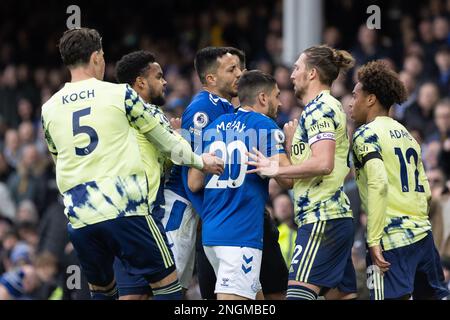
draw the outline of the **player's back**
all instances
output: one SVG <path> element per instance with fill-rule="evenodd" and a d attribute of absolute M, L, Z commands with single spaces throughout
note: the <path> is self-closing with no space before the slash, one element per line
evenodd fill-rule
<path fill-rule="evenodd" d="M 225 169 L 222 175 L 207 176 L 201 217 L 203 222 L 203 244 L 210 246 L 224 245 L 233 246 L 244 246 L 262 249 L 263 237 L 263 221 L 264 209 L 268 196 L 268 181 L 255 174 L 246 174 L 248 167 L 245 163 L 247 159 L 246 152 L 255 147 L 268 157 L 284 152 L 282 144 L 284 136 L 275 123 L 267 116 L 254 112 L 241 109 L 234 114 L 223 115 L 211 124 L 203 134 L 204 145 L 207 152 L 215 152 L 217 156 L 222 157 L 225 163 Z"/>
<path fill-rule="evenodd" d="M 133 103 L 129 100 L 137 99 L 136 93 L 124 85 L 114 84 L 92 79 L 67 84 L 42 107 L 43 122 L 51 153 L 57 153 L 56 170 L 57 185 L 64 196 L 65 203 L 73 228 L 102 221 L 119 216 L 124 215 L 148 212 L 146 201 L 148 189 L 136 137 L 126 115 L 126 103 Z"/>
<path fill-rule="evenodd" d="M 431 227 L 428 218 L 428 206 L 427 201 L 430 196 L 429 185 L 425 173 L 421 157 L 421 147 L 402 124 L 389 117 L 378 117 L 373 121 L 359 128 L 354 136 L 354 140 L 359 148 L 372 149 L 380 154 L 386 170 L 388 181 L 387 204 L 387 217 L 383 242 L 385 249 L 406 245 L 424 238 Z M 360 187 L 363 203 L 367 203 L 367 195 L 365 191 L 367 187 L 367 176 L 363 169 L 359 171 L 357 181 Z M 355 164 L 357 169 L 361 168 L 361 164 L 356 159 Z"/>
<path fill-rule="evenodd" d="M 183 113 L 182 118 L 182 131 L 183 137 L 191 143 L 191 147 L 194 152 L 198 154 L 202 154 L 202 139 L 202 130 L 223 114 L 233 113 L 234 109 L 233 105 L 225 99 L 218 96 L 207 91 L 201 91 L 196 95 Z M 165 187 L 178 195 L 191 201 L 196 210 L 200 211 L 202 203 L 202 192 L 194 193 L 190 192 L 187 186 L 187 174 L 188 168 L 184 168 L 180 166 L 173 166 L 168 180 Z"/>

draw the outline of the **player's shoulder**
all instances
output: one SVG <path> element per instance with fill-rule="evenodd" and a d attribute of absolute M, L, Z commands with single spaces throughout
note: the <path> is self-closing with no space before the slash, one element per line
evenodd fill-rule
<path fill-rule="evenodd" d="M 353 136 L 353 143 L 356 144 L 362 142 L 377 142 L 378 140 L 378 136 L 376 132 L 376 124 L 375 124 L 371 122 L 371 123 L 364 124 L 357 128 L 354 133 Z"/>
<path fill-rule="evenodd" d="M 336 118 L 336 114 L 342 112 L 342 108 L 340 102 L 330 94 L 326 91 L 324 91 L 306 105 L 302 114 L 302 117 L 306 119 L 317 119 L 327 117 L 334 119 Z"/>
<path fill-rule="evenodd" d="M 252 112 L 250 116 L 251 122 L 252 120 L 255 124 L 256 125 L 265 128 L 278 128 L 278 126 L 275 121 L 266 115 L 256 112 Z"/>

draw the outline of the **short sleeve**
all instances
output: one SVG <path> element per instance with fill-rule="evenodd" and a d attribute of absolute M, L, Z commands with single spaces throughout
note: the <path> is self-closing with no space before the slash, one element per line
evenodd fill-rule
<path fill-rule="evenodd" d="M 257 126 L 259 133 L 259 139 L 258 143 L 261 148 L 260 151 L 267 157 L 271 157 L 278 154 L 286 153 L 284 148 L 285 136 L 282 130 L 278 127 L 274 121 L 269 119 L 261 121 Z"/>
<path fill-rule="evenodd" d="M 128 120 L 131 126 L 141 133 L 143 134 L 151 130 L 159 124 L 159 120 L 155 117 L 150 108 L 139 96 L 131 87 L 127 85 L 125 91 L 124 103 L 125 111 Z"/>
<path fill-rule="evenodd" d="M 48 129 L 48 125 L 44 119 L 44 116 L 42 116 L 41 121 L 43 129 L 44 137 L 49 151 L 52 155 L 57 156 L 58 152 L 53 140 Z"/>
<path fill-rule="evenodd" d="M 304 121 L 304 125 L 308 140 L 310 146 L 319 141 L 324 140 L 330 140 L 334 141 L 337 139 L 335 137 L 337 126 L 335 118 L 336 118 L 334 110 L 333 110 L 322 103 L 318 103 L 311 106 L 307 109 L 305 109 Z"/>
<path fill-rule="evenodd" d="M 381 148 L 378 135 L 368 126 L 361 126 L 355 133 L 353 139 L 353 156 L 355 165 L 358 169 L 363 167 L 367 161 L 371 159 L 376 158 L 382 159 L 381 154 L 382 149 Z"/>

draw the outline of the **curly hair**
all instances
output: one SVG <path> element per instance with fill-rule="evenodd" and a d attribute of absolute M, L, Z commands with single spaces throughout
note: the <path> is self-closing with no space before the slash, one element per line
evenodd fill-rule
<path fill-rule="evenodd" d="M 148 51 L 141 50 L 139 51 L 135 51 L 125 55 L 117 62 L 116 67 L 116 78 L 119 83 L 126 83 L 133 86 L 135 82 L 137 77 L 142 76 L 146 76 L 146 73 L 150 68 L 149 64 L 155 62 L 155 57 L 152 53 Z"/>
<path fill-rule="evenodd" d="M 390 69 L 386 63 L 380 60 L 367 63 L 358 70 L 357 77 L 358 80 L 361 84 L 364 91 L 370 94 L 374 94 L 379 102 L 388 111 L 393 104 L 399 104 L 407 100 L 407 96 L 405 86 L 400 80 L 397 73 Z"/>

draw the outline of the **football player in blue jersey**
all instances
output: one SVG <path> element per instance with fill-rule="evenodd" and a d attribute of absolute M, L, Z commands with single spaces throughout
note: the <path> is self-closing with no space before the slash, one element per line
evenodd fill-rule
<path fill-rule="evenodd" d="M 238 93 L 241 106 L 236 113 L 223 115 L 210 124 L 203 132 L 203 147 L 221 157 L 226 165 L 223 175 L 205 175 L 199 170 L 189 170 L 188 184 L 191 191 L 196 192 L 204 188 L 203 208 L 200 213 L 202 221 L 202 239 L 206 255 L 213 267 L 217 278 L 215 292 L 219 300 L 263 298 L 257 293 L 261 293 L 260 274 L 262 258 L 265 203 L 268 199 L 268 180 L 256 174 L 247 175 L 247 155 L 249 150 L 259 148 L 264 155 L 283 166 L 290 164 L 283 147 L 284 135 L 273 120 L 276 116 L 280 102 L 279 97 L 280 91 L 273 77 L 260 71 L 255 70 L 244 73 L 238 83 Z M 292 187 L 292 179 L 276 179 L 286 188 Z"/>
<path fill-rule="evenodd" d="M 191 144 L 192 149 L 197 153 L 201 153 L 201 131 L 209 124 L 223 114 L 234 113 L 235 107 L 229 102 L 232 98 L 237 96 L 237 83 L 242 73 L 241 62 L 245 60 L 245 54 L 236 48 L 226 47 L 207 47 L 197 52 L 194 65 L 204 89 L 197 94 L 182 115 L 182 134 Z M 194 194 L 187 188 L 187 171 L 180 166 L 174 166 L 165 187 L 164 193 L 165 203 L 165 213 L 163 221 L 170 245 L 175 258 L 175 262 L 180 281 L 183 288 L 188 288 L 193 274 L 195 259 L 195 244 L 198 222 L 197 214 L 202 209 L 203 193 Z"/>

